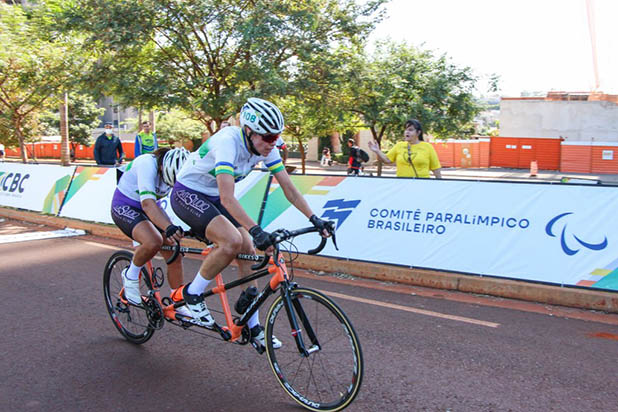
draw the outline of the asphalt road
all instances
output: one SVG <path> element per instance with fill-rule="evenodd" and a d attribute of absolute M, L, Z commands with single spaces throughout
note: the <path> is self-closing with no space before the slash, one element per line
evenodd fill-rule
<path fill-rule="evenodd" d="M 366 370 L 360 394 L 348 411 L 569 411 L 616 410 L 618 394 L 618 316 L 579 310 L 564 310 L 528 303 L 324 275 L 319 276 L 298 272 L 299 284 L 329 293 L 351 318 L 362 344 Z M 32 241 L 0 243 L 0 295 L 3 302 L 0 343 L 0 411 L 144 411 L 163 410 L 246 411 L 277 411 L 300 410 L 278 385 L 264 356 L 259 355 L 249 346 L 232 345 L 186 331 L 168 324 L 143 346 L 127 343 L 114 327 L 106 311 L 102 290 L 102 271 L 108 257 L 124 243 L 87 236 Z M 0 223 L 0 236 L 49 228 L 6 221 Z M 200 261 L 185 259 L 187 278 L 195 273 Z M 235 279 L 234 268 L 224 272 L 225 279 Z"/>

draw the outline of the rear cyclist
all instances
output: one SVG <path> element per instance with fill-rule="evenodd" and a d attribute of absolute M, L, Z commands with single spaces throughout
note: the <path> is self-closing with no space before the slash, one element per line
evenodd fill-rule
<path fill-rule="evenodd" d="M 239 114 L 241 127 L 231 126 L 222 129 L 203 143 L 199 150 L 191 154 L 185 165 L 179 173 L 171 195 L 171 205 L 175 214 L 189 226 L 193 232 L 208 239 L 217 246 L 207 255 L 193 281 L 182 288 L 182 297 L 193 316 L 195 322 L 207 326 L 212 326 L 214 322 L 202 295 L 213 278 L 232 262 L 238 253 L 254 254 L 253 242 L 259 250 L 272 254 L 273 248 L 270 234 L 266 232 L 250 218 L 234 196 L 234 184 L 246 176 L 257 163 L 262 162 L 275 176 L 287 199 L 317 227 L 322 230 L 322 235 L 327 237 L 326 222 L 315 216 L 303 196 L 293 184 L 284 167 L 278 150 L 272 150 L 284 127 L 283 115 L 274 104 L 260 98 L 249 98 Z M 264 347 L 264 329 L 259 323 L 259 315 L 257 311 L 248 321 L 252 338 Z M 240 277 L 250 274 L 250 262 L 239 261 Z M 275 339 L 272 345 L 276 348 L 281 346 L 281 342 Z"/>
<path fill-rule="evenodd" d="M 139 286 L 139 275 L 142 267 L 159 252 L 163 243 L 173 244 L 173 241 L 179 241 L 183 235 L 180 227 L 174 225 L 166 214 L 155 201 L 167 195 L 175 182 L 177 173 L 190 153 L 185 148 L 159 148 L 153 153 L 139 156 L 128 165 L 118 184 L 113 196 L 111 214 L 113 220 L 123 233 L 139 243 L 129 267 L 122 271 L 125 298 L 132 304 L 139 305 L 142 301 Z M 171 289 L 177 288 L 183 283 L 182 260 L 177 258 L 168 268 L 168 279 Z M 171 257 L 172 251 L 160 251 L 165 258 Z"/>

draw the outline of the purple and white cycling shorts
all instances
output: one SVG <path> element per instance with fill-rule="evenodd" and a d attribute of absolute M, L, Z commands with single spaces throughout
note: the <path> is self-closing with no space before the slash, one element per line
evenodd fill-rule
<path fill-rule="evenodd" d="M 222 205 L 219 197 L 208 196 L 200 192 L 190 189 L 178 182 L 176 182 L 170 194 L 172 208 L 175 214 L 190 227 L 192 232 L 199 237 L 205 236 L 206 227 L 216 216 L 223 215 L 237 228 L 241 226 L 229 213 Z"/>
<path fill-rule="evenodd" d="M 132 230 L 137 224 L 145 220 L 149 220 L 141 207 L 141 203 L 129 198 L 116 189 L 112 200 L 111 213 L 112 219 L 125 235 L 132 238 Z"/>

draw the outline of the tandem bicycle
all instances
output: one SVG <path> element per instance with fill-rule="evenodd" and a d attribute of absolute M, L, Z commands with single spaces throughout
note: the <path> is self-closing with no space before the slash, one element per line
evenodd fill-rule
<path fill-rule="evenodd" d="M 210 327 L 194 324 L 191 318 L 176 311 L 185 301 L 174 301 L 159 290 L 164 284 L 164 272 L 149 261 L 140 272 L 141 305 L 133 305 L 124 298 L 121 271 L 130 265 L 132 254 L 128 251 L 117 251 L 109 258 L 104 270 L 103 285 L 107 309 L 116 328 L 129 341 L 135 344 L 144 344 L 167 322 L 184 329 L 197 330 L 224 342 L 239 345 L 251 344 L 260 355 L 265 352 L 274 375 L 286 393 L 302 406 L 312 411 L 339 411 L 349 406 L 358 393 L 362 382 L 364 366 L 362 352 L 358 337 L 349 319 L 339 306 L 321 292 L 300 286 L 294 280 L 293 271 L 288 271 L 280 244 L 285 241 L 292 245 L 294 237 L 320 231 L 313 226 L 296 230 L 281 229 L 271 233 L 275 252 L 270 256 L 240 254 L 235 258 L 255 262 L 250 275 L 224 284 L 221 274 L 216 275 L 216 285 L 202 294 L 206 299 L 216 294 L 220 298 L 222 311 L 210 310 L 216 322 Z M 232 314 L 226 291 L 270 274 L 270 279 L 261 291 L 251 300 L 243 313 L 239 315 Z M 251 338 L 247 322 L 272 294 L 276 295 L 267 312 L 265 326 L 265 347 L 255 343 Z M 215 246 L 209 245 L 204 249 L 164 245 L 161 249 L 174 251 L 169 264 L 181 253 L 207 255 Z M 325 247 L 327 239 L 322 236 L 320 244 L 306 253 L 317 254 Z M 283 343 L 280 349 L 273 348 L 273 335 Z M 336 248 L 333 224 L 329 224 L 329 230 Z"/>

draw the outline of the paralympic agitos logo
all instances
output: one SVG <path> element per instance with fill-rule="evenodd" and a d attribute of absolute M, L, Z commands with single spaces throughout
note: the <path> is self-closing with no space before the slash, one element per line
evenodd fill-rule
<path fill-rule="evenodd" d="M 564 223 L 560 236 L 560 242 L 563 252 L 570 256 L 574 255 L 580 251 L 582 247 L 591 250 L 597 251 L 606 248 L 608 244 L 608 240 L 606 236 L 604 238 L 600 243 L 590 243 L 581 239 L 581 238 L 574 234 L 570 234 L 567 230 L 568 224 L 567 219 L 562 219 L 574 212 L 567 212 L 558 215 L 551 219 L 546 226 L 545 233 L 551 237 L 555 237 L 554 228 L 559 222 Z M 573 248 L 567 244 L 567 238 L 569 235 L 573 237 L 578 244 L 577 248 Z"/>

